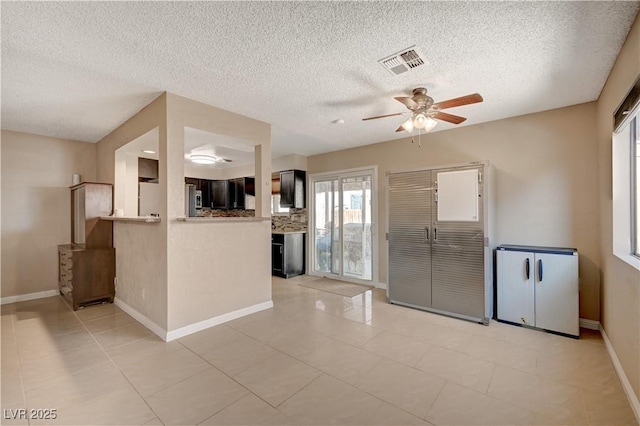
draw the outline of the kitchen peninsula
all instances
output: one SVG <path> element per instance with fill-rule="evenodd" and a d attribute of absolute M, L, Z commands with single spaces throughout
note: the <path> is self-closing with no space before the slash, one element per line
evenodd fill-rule
<path fill-rule="evenodd" d="M 116 174 L 116 151 L 131 142 L 153 139 L 158 158 L 158 212 L 160 221 L 155 223 L 113 218 L 117 273 L 116 304 L 164 340 L 169 341 L 227 321 L 272 307 L 269 244 L 271 233 L 270 212 L 271 182 L 271 129 L 269 124 L 245 117 L 169 93 L 164 93 L 98 143 L 98 178 L 105 182 L 114 182 Z M 185 135 L 196 132 L 206 135 L 223 135 L 240 140 L 250 141 L 254 149 L 255 173 L 255 216 L 244 218 L 185 218 Z M 117 195 L 123 185 L 114 185 L 116 204 L 127 199 Z"/>

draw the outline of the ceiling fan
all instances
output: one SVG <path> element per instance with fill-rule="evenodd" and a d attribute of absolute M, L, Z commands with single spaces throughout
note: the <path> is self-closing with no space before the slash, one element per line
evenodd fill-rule
<path fill-rule="evenodd" d="M 407 131 L 411 133 L 414 129 L 423 130 L 427 132 L 434 128 L 439 120 L 445 121 L 456 125 L 464 122 L 467 118 L 443 112 L 442 110 L 450 108 L 482 102 L 483 98 L 480 94 L 476 93 L 435 103 L 433 99 L 427 95 L 427 89 L 423 87 L 413 89 L 413 97 L 395 97 L 395 99 L 405 105 L 410 111 L 364 118 L 363 121 L 400 115 L 411 114 L 411 117 L 402 124 L 395 132 Z"/>

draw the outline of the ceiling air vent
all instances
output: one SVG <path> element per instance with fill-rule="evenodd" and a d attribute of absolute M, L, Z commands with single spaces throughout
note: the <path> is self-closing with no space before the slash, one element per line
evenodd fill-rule
<path fill-rule="evenodd" d="M 424 56 L 423 56 L 414 45 L 397 53 L 377 61 L 381 64 L 390 72 L 395 75 L 402 74 L 412 69 L 425 64 Z"/>

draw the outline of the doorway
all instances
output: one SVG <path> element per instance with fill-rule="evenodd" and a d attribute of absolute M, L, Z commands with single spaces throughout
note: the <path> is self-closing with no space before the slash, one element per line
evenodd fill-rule
<path fill-rule="evenodd" d="M 374 187 L 376 171 L 374 167 L 360 170 L 338 172 L 310 176 L 311 208 L 310 239 L 310 274 L 371 284 L 374 279 L 376 249 L 373 236 L 377 213 Z"/>

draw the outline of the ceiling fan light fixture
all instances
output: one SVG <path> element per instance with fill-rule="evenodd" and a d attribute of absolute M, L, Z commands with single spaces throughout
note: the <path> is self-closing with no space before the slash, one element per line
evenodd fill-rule
<path fill-rule="evenodd" d="M 212 164 L 216 163 L 218 159 L 215 156 L 203 154 L 191 154 L 189 157 L 190 161 L 197 164 Z"/>
<path fill-rule="evenodd" d="M 425 132 L 428 132 L 434 128 L 438 123 L 436 120 L 430 117 L 426 117 L 424 125 L 424 128 Z"/>
<path fill-rule="evenodd" d="M 419 113 L 417 114 L 416 114 L 413 120 L 413 126 L 418 129 L 424 129 L 427 123 L 427 118 L 423 113 Z"/>
<path fill-rule="evenodd" d="M 413 131 L 414 125 L 413 120 L 414 119 L 410 118 L 404 122 L 401 126 L 402 126 L 404 130 L 410 133 Z"/>

